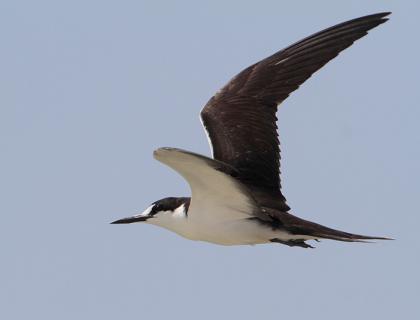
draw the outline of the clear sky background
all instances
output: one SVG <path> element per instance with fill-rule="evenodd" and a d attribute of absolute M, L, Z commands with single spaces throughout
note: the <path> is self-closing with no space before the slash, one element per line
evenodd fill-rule
<path fill-rule="evenodd" d="M 419 1 L 33 1 L 0 1 L 0 215 L 0 319 L 239 319 L 414 319 L 420 317 L 420 271 L 419 216 L 420 178 Z M 111 221 L 143 211 L 152 202 L 166 196 L 190 195 L 184 180 L 151 157 L 153 149 L 163 146 L 178 147 L 209 155 L 209 147 L 197 116 L 203 105 L 230 77 L 249 65 L 306 36 L 340 22 L 379 11 L 394 11 L 390 21 L 374 30 L 317 73 L 283 104 L 278 112 L 282 152 L 283 191 L 294 213 L 304 218 L 351 232 L 393 237 L 398 240 L 365 245 L 323 241 L 312 250 L 275 245 L 227 247 L 186 240 L 163 229 L 148 225 L 109 225 Z"/>

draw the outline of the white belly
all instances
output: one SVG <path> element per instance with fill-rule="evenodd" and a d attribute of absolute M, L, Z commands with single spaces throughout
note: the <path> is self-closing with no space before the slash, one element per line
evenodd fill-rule
<path fill-rule="evenodd" d="M 188 181 L 192 192 L 191 201 L 187 217 L 182 210 L 177 213 L 163 212 L 155 215 L 146 222 L 163 227 L 189 239 L 209 242 L 224 245 L 237 245 L 266 243 L 275 238 L 282 240 L 306 239 L 304 236 L 297 236 L 281 230 L 273 230 L 270 226 L 261 224 L 249 218 L 256 217 L 251 213 L 259 208 L 248 188 L 235 178 L 219 169 L 223 164 L 215 160 L 183 150 L 171 148 L 159 148 L 154 153 L 155 158 L 178 172 Z"/>
<path fill-rule="evenodd" d="M 193 211 L 189 211 L 188 216 L 176 215 L 168 213 L 159 214 L 146 222 L 158 226 L 165 228 L 191 240 L 202 241 L 223 245 L 248 245 L 268 243 L 272 239 L 280 239 L 285 241 L 295 239 L 303 239 L 304 237 L 291 234 L 285 231 L 279 230 L 275 230 L 254 220 L 248 220 L 249 216 L 245 215 L 238 219 L 238 212 L 229 212 L 229 209 L 225 209 L 218 214 L 197 214 Z M 235 217 L 233 220 L 228 217 Z M 226 218 L 220 219 L 222 217 Z"/>

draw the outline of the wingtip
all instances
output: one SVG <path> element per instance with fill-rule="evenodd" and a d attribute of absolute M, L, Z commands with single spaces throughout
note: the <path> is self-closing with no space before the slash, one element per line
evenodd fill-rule
<path fill-rule="evenodd" d="M 381 12 L 377 14 L 380 15 L 382 17 L 388 16 L 389 15 L 393 13 L 390 11 L 383 11 L 385 12 Z"/>
<path fill-rule="evenodd" d="M 372 17 L 378 20 L 377 23 L 377 25 L 383 24 L 384 23 L 390 19 L 389 15 L 393 14 L 391 13 L 393 12 L 383 12 L 376 14 L 372 15 Z"/>
<path fill-rule="evenodd" d="M 378 18 L 380 19 L 388 16 L 392 14 L 392 12 L 390 11 L 384 11 L 386 12 L 381 12 L 372 14 L 362 17 L 363 18 Z M 387 19 L 389 19 L 388 17 Z"/>
<path fill-rule="evenodd" d="M 379 25 L 384 23 L 390 19 L 390 17 L 387 17 L 393 12 L 379 12 L 381 13 L 376 13 L 363 16 L 344 22 L 342 23 L 344 24 L 361 23 L 359 22 L 371 24 L 371 27 L 369 29 L 373 28 Z"/>

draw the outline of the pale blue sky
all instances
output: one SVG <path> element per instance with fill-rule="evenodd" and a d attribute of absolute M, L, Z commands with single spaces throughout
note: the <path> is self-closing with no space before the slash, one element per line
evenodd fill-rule
<path fill-rule="evenodd" d="M 2 1 L 0 5 L 0 171 L 1 211 L 0 238 L 0 319 L 282 319 L 414 319 L 419 316 L 420 282 L 419 203 L 420 147 L 419 5 L 417 1 L 115 1 Z M 176 174 L 152 159 L 152 150 L 162 146 L 178 147 L 209 155 L 209 148 L 198 118 L 200 109 L 216 90 L 241 69 L 307 35 L 348 19 L 381 11 L 394 11 L 390 21 L 374 30 L 311 78 L 282 105 L 278 114 L 282 147 L 282 177 L 284 193 L 295 214 L 332 227 L 363 234 L 395 237 L 397 241 L 372 244 L 352 244 L 322 241 L 314 251 L 277 245 L 226 247 L 185 240 L 163 229 L 147 225 L 108 225 L 110 221 L 142 211 L 153 201 L 166 196 L 189 195 L 187 184 Z"/>

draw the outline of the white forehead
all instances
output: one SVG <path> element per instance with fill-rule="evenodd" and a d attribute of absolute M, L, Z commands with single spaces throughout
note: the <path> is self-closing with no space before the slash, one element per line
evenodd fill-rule
<path fill-rule="evenodd" d="M 153 204 L 150 206 L 141 213 L 140 216 L 145 216 L 149 215 L 153 208 L 154 208 L 155 204 Z"/>

